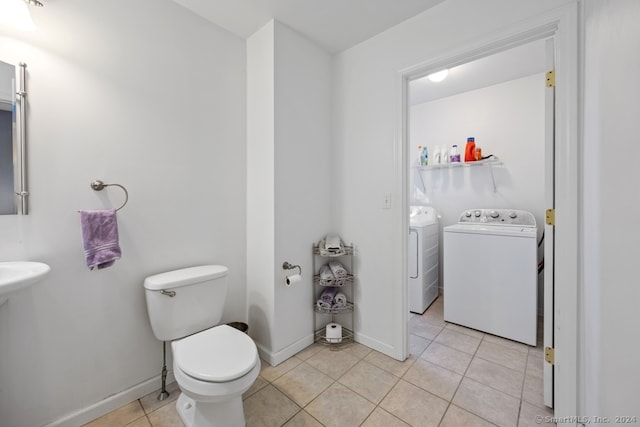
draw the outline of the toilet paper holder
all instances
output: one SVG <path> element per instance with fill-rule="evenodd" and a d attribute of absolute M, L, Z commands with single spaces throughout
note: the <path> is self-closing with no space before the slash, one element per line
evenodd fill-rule
<path fill-rule="evenodd" d="M 282 266 L 283 269 L 287 270 L 296 269 L 297 267 L 298 271 L 298 274 L 301 275 L 302 273 L 301 268 L 299 265 L 295 265 L 288 263 L 290 262 L 285 261 Z"/>

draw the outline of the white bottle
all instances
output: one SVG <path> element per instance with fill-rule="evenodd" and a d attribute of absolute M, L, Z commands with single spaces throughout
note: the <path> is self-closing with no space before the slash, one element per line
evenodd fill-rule
<path fill-rule="evenodd" d="M 440 148 L 439 146 L 435 146 L 433 154 L 432 163 L 435 164 L 440 164 L 441 162 L 441 153 Z"/>

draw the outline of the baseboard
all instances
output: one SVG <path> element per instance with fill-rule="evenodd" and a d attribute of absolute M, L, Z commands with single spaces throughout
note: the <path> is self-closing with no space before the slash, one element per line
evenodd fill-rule
<path fill-rule="evenodd" d="M 281 363 L 313 344 L 314 340 L 314 334 L 310 334 L 308 335 L 277 352 L 273 352 L 267 349 L 263 346 L 257 343 L 258 351 L 261 358 L 272 366 L 275 366 Z"/>
<path fill-rule="evenodd" d="M 354 341 L 386 355 L 395 359 L 399 360 L 396 356 L 397 349 L 396 348 L 362 333 L 354 332 Z"/>
<path fill-rule="evenodd" d="M 87 423 L 136 400 L 152 392 L 161 388 L 161 376 L 157 376 L 140 383 L 80 410 L 67 415 L 51 423 L 47 424 L 42 427 L 76 427 Z M 176 380 L 170 372 L 167 378 L 167 383 L 171 383 Z"/>

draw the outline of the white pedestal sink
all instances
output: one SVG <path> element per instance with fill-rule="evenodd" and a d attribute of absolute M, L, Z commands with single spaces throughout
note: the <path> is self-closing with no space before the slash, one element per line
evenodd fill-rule
<path fill-rule="evenodd" d="M 50 269 L 49 265 L 40 262 L 22 261 L 10 261 L 8 262 L 0 262 L 0 305 L 2 305 L 10 296 L 13 293 L 23 289 L 41 280 L 49 273 Z"/>

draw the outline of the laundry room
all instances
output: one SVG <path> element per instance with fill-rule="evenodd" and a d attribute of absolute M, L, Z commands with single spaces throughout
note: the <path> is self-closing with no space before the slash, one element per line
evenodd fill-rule
<path fill-rule="evenodd" d="M 547 192 L 545 178 L 545 128 L 548 111 L 545 87 L 548 46 L 544 40 L 538 40 L 447 69 L 446 79 L 435 82 L 427 76 L 409 81 L 409 204 L 408 213 L 416 215 L 420 207 L 430 207 L 438 229 L 438 256 L 428 263 L 438 262 L 437 277 L 439 295 L 447 295 L 447 283 L 443 276 L 444 252 L 443 229 L 458 223 L 469 211 L 473 217 L 478 210 L 485 210 L 488 219 L 494 210 L 508 217 L 499 219 L 503 225 L 514 210 L 530 212 L 534 218 L 536 233 L 536 268 L 537 298 L 537 313 L 542 316 L 543 276 L 542 272 L 544 225 Z M 416 256 L 410 246 L 408 263 L 410 274 L 408 295 L 412 296 L 411 283 L 412 258 Z M 448 255 L 456 258 L 474 256 L 468 252 Z M 475 145 L 475 149 L 466 154 L 468 141 Z M 431 301 L 426 301 L 423 307 L 409 311 L 420 313 Z M 497 265 L 506 265 L 507 260 L 501 260 Z M 428 271 L 424 266 L 420 266 L 421 271 Z M 466 261 L 458 259 L 462 266 Z"/>

